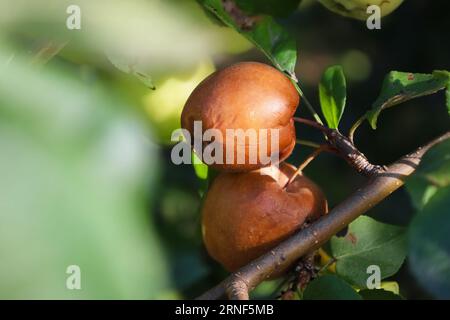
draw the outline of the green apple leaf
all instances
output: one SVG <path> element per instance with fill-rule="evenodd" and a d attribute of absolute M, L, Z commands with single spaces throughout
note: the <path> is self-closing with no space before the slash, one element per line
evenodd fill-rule
<path fill-rule="evenodd" d="M 385 109 L 415 98 L 427 95 L 433 94 L 445 88 L 449 81 L 450 73 L 446 71 L 435 71 L 431 74 L 411 73 L 405 72 L 391 71 L 385 78 L 382 85 L 381 92 L 369 111 L 366 113 L 366 117 L 373 129 L 376 129 L 378 116 Z"/>
<path fill-rule="evenodd" d="M 332 66 L 325 71 L 319 85 L 319 95 L 322 112 L 324 115 L 329 127 L 333 129 L 337 129 L 345 108 L 346 100 L 346 81 L 342 66 Z"/>
<path fill-rule="evenodd" d="M 450 185 L 450 140 L 446 140 L 430 149 L 423 157 L 419 166 L 413 175 L 406 181 L 406 185 L 414 204 L 417 209 L 422 209 L 425 204 L 433 197 L 440 188 L 446 187 Z"/>
<path fill-rule="evenodd" d="M 285 72 L 294 80 L 295 76 L 294 70 L 297 56 L 295 40 L 291 37 L 287 31 L 278 24 L 275 21 L 271 16 L 265 15 L 252 16 L 246 14 L 232 1 L 210 0 L 199 0 L 200 3 L 209 11 L 215 15 L 226 25 L 234 29 L 245 37 L 264 53 L 267 57 L 280 71 Z"/>
<path fill-rule="evenodd" d="M 409 265 L 418 282 L 429 292 L 437 298 L 442 299 L 450 299 L 450 239 L 449 235 L 450 225 L 450 186 L 439 190 L 436 194 L 424 207 L 416 216 L 412 222 L 409 231 Z"/>
<path fill-rule="evenodd" d="M 343 237 L 334 236 L 330 241 L 330 244 L 332 256 L 336 259 L 336 270 L 337 274 L 349 282 L 365 289 L 368 277 L 367 268 L 372 265 L 376 265 L 380 268 L 381 276 L 381 280 L 396 273 L 402 265 L 406 255 L 406 237 L 405 228 L 381 223 L 367 216 L 361 216 L 349 225 L 347 234 Z"/>
<path fill-rule="evenodd" d="M 200 180 L 204 180 L 208 179 L 208 166 L 201 161 L 194 151 L 192 151 L 191 154 L 192 165 L 193 165 L 196 175 Z"/>

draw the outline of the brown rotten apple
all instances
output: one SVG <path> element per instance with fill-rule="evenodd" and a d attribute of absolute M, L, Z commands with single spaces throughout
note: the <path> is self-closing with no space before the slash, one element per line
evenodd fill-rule
<path fill-rule="evenodd" d="M 279 167 L 273 166 L 250 172 L 242 173 L 222 173 L 216 177 L 207 194 L 202 211 L 202 222 L 204 243 L 210 256 L 219 262 L 229 271 L 234 271 L 271 249 L 299 228 L 305 221 L 312 221 L 327 213 L 327 202 L 320 188 L 309 179 L 302 175 L 297 176 L 285 189 L 283 188 L 295 171 L 295 167 L 282 163 Z M 278 270 L 274 276 L 280 275 L 284 270 Z"/>
<path fill-rule="evenodd" d="M 221 152 L 220 156 L 214 155 L 219 161 L 205 162 L 216 169 L 228 171 L 248 171 L 257 169 L 285 159 L 291 154 L 296 142 L 294 123 L 292 118 L 299 102 L 299 95 L 290 80 L 282 73 L 270 66 L 261 63 L 251 62 L 243 62 L 231 66 L 210 75 L 192 92 L 184 107 L 181 118 L 181 125 L 194 136 L 194 121 L 201 121 L 202 132 L 208 129 L 216 129 L 221 133 L 221 137 L 213 139 Z M 201 156 L 212 141 L 200 143 L 200 150 L 194 151 Z M 256 133 L 253 140 L 250 134 L 246 137 L 241 134 L 243 130 L 244 134 L 249 129 Z M 227 129 L 235 130 L 235 134 L 232 139 L 227 138 Z M 275 129 L 278 135 L 274 134 Z"/>

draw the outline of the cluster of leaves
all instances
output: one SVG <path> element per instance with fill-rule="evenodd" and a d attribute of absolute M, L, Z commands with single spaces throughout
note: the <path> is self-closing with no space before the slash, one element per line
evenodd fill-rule
<path fill-rule="evenodd" d="M 378 222 L 366 216 L 361 217 L 350 224 L 346 237 L 332 237 L 327 247 L 333 263 L 333 268 L 326 268 L 322 276 L 311 282 L 302 294 L 303 299 L 400 299 L 398 285 L 394 283 L 389 289 L 382 284 L 375 289 L 367 289 L 370 266 L 379 266 L 381 280 L 387 278 L 397 273 L 407 255 L 412 270 L 423 287 L 438 298 L 450 298 L 450 240 L 446 234 L 450 227 L 450 216 L 447 211 L 450 206 L 450 143 L 446 142 L 437 146 L 430 151 L 423 160 L 415 175 L 407 183 L 407 187 L 418 212 L 408 229 Z M 268 13 L 266 9 L 271 6 L 277 9 L 277 13 L 285 14 L 297 7 L 299 1 L 288 1 L 281 3 L 271 0 L 266 0 L 257 5 L 258 1 L 246 0 L 233 1 L 213 0 L 199 0 L 203 7 L 226 25 L 243 35 L 265 54 L 275 67 L 289 76 L 293 82 L 297 82 L 294 71 L 297 57 L 295 40 Z M 426 74 L 392 71 L 385 78 L 379 96 L 361 120 L 367 119 L 374 130 L 381 111 L 411 99 L 434 93 L 446 89 L 447 105 L 450 114 L 450 73 L 446 71 L 435 71 L 430 74 Z M 345 108 L 347 98 L 344 72 L 341 66 L 332 66 L 325 71 L 318 89 L 322 113 L 329 127 L 337 130 Z M 207 179 L 207 168 L 198 162 L 195 166 L 203 181 Z"/>

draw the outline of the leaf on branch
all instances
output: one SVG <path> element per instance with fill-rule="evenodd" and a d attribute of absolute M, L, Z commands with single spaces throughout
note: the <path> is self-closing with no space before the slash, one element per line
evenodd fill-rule
<path fill-rule="evenodd" d="M 450 299 L 450 239 L 449 235 L 450 225 L 450 187 L 440 189 L 437 193 L 416 216 L 413 220 L 409 232 L 409 264 L 413 273 L 420 284 L 438 299 Z"/>
<path fill-rule="evenodd" d="M 329 127 L 333 129 L 337 129 L 345 108 L 346 100 L 346 81 L 342 66 L 337 65 L 328 68 L 323 75 L 319 87 L 319 95 L 322 112 L 324 115 Z"/>
<path fill-rule="evenodd" d="M 381 276 L 381 280 L 396 273 L 402 265 L 406 255 L 406 237 L 405 228 L 378 222 L 370 217 L 365 216 L 361 216 L 350 224 L 346 236 L 340 237 L 334 236 L 330 241 L 331 254 L 336 260 L 336 273 L 351 283 L 356 285 L 362 288 L 366 288 L 366 282 L 370 274 L 367 273 L 367 268 L 372 265 L 376 265 L 380 268 Z"/>
<path fill-rule="evenodd" d="M 271 16 L 265 15 L 246 15 L 232 0 L 200 0 L 200 3 L 208 10 L 214 14 L 226 25 L 234 29 L 244 36 L 266 55 L 269 60 L 281 71 L 287 73 L 292 79 L 296 80 L 294 70 L 297 56 L 296 51 L 296 44 L 294 39 L 279 25 L 275 21 Z"/>
<path fill-rule="evenodd" d="M 431 74 L 410 73 L 404 72 L 392 71 L 384 79 L 380 95 L 374 103 L 371 110 L 366 113 L 366 117 L 373 129 L 376 129 L 377 121 L 379 114 L 385 109 L 415 98 L 433 94 L 443 89 L 448 85 L 450 77 L 450 73 L 446 71 L 435 71 Z"/>
<path fill-rule="evenodd" d="M 308 285 L 303 293 L 303 299 L 306 300 L 362 300 L 362 297 L 353 289 L 351 285 L 339 277 L 334 275 L 324 275 L 314 280 Z"/>
<path fill-rule="evenodd" d="M 413 203 L 417 209 L 422 209 L 425 204 L 433 197 L 440 188 L 450 186 L 450 141 L 446 140 L 430 149 L 424 156 L 419 166 L 413 176 L 410 177 L 406 182 L 406 186 L 411 196 Z"/>

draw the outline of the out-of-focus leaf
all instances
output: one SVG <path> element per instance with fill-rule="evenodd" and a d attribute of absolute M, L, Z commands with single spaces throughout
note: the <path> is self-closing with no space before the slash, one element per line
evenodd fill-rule
<path fill-rule="evenodd" d="M 252 14 L 266 14 L 274 16 L 280 16 L 284 17 L 294 12 L 298 7 L 301 1 L 302 0 L 285 0 L 281 1 L 277 0 L 235 0 L 238 6 L 247 13 Z"/>
<path fill-rule="evenodd" d="M 74 77 L 48 67 L 37 70 L 29 66 L 28 59 L 18 55 L 5 66 L 0 66 L 0 259 L 0 297 L 10 299 L 95 299 L 145 299 L 155 297 L 159 291 L 172 286 L 166 258 L 152 224 L 152 218 L 148 216 L 148 192 L 153 192 L 156 173 L 157 158 L 155 147 L 148 143 L 147 132 L 142 124 L 130 112 L 133 108 L 122 103 L 111 91 L 96 85 L 87 84 Z M 66 286 L 68 265 L 78 265 L 81 270 L 81 290 L 69 290 Z M 0 62 L 5 57 L 0 47 Z"/>
<path fill-rule="evenodd" d="M 156 81 L 157 89 L 153 91 L 149 91 L 143 98 L 143 102 L 146 113 L 154 130 L 154 134 L 158 142 L 162 144 L 171 145 L 177 142 L 171 140 L 172 134 L 175 130 L 181 127 L 181 114 L 184 106 L 189 96 L 199 83 L 216 70 L 210 60 L 205 60 L 200 63 L 190 70 L 183 73 L 173 73 L 168 77 Z"/>
<path fill-rule="evenodd" d="M 414 175 L 409 177 L 406 183 L 406 188 L 411 198 L 413 204 L 416 209 L 422 209 L 425 204 L 435 195 L 439 188 L 428 181 L 423 177 Z"/>
<path fill-rule="evenodd" d="M 47 63 L 62 50 L 67 43 L 68 42 L 60 42 L 60 43 L 52 41 L 47 41 L 41 46 L 36 51 L 32 59 L 31 63 L 34 65 L 43 65 Z"/>
<path fill-rule="evenodd" d="M 367 112 L 366 117 L 374 130 L 376 129 L 377 121 L 379 114 L 385 109 L 415 98 L 435 93 L 440 90 L 444 89 L 447 85 L 449 80 L 449 73 L 446 71 L 436 71 L 431 74 L 409 73 L 405 72 L 391 71 L 386 77 L 383 82 L 382 88 L 379 96 L 372 106 L 372 109 Z"/>
<path fill-rule="evenodd" d="M 346 82 L 343 70 L 341 66 L 334 66 L 327 68 L 322 77 L 319 87 L 319 93 L 321 108 L 329 127 L 333 129 L 337 129 L 345 108 L 346 100 Z"/>
<path fill-rule="evenodd" d="M 394 11 L 398 6 L 402 4 L 403 0 L 392 0 L 388 1 L 380 0 L 319 0 L 320 3 L 330 10 L 345 17 L 348 17 L 360 20 L 367 20 L 372 13 L 367 13 L 367 8 L 371 5 L 377 5 L 380 9 L 381 18 L 382 17 L 386 16 Z"/>
<path fill-rule="evenodd" d="M 306 300 L 362 300 L 361 296 L 353 289 L 351 285 L 339 277 L 334 275 L 324 275 L 314 280 L 308 285 L 303 293 L 303 299 Z"/>
<path fill-rule="evenodd" d="M 295 41 L 281 26 L 277 24 L 271 16 L 262 15 L 260 16 L 249 16 L 242 12 L 233 1 L 209 0 L 199 0 L 204 7 L 214 14 L 228 26 L 233 28 L 244 36 L 263 52 L 274 65 L 280 70 L 287 73 L 291 78 L 295 79 L 295 75 L 294 70 L 296 62 L 296 45 Z"/>
<path fill-rule="evenodd" d="M 109 54 L 107 54 L 107 56 L 110 62 L 117 68 L 123 72 L 127 73 L 132 75 L 142 82 L 145 86 L 152 90 L 156 89 L 151 76 L 146 73 L 146 71 L 140 70 L 140 66 L 136 64 L 134 64 L 129 61 L 125 61 L 121 60 L 118 56 L 114 56 Z"/>
<path fill-rule="evenodd" d="M 446 140 L 430 149 L 424 156 L 414 175 L 407 180 L 406 185 L 416 208 L 421 209 L 436 193 L 439 189 L 450 185 L 450 141 Z"/>
<path fill-rule="evenodd" d="M 365 300 L 403 300 L 402 297 L 389 291 L 387 291 L 383 289 L 374 289 L 368 290 L 370 289 L 366 289 L 358 292 L 362 297 Z"/>
<path fill-rule="evenodd" d="M 105 53 L 125 66 L 133 66 L 137 77 L 151 87 L 148 75 L 155 76 L 158 72 L 179 71 L 194 65 L 212 54 L 220 52 L 224 47 L 223 41 L 212 28 L 204 28 L 207 24 L 192 20 L 192 10 L 178 9 L 185 6 L 184 2 L 179 4 L 173 1 L 143 0 L 122 1 L 118 0 L 79 0 L 75 2 L 68 0 L 41 0 L 37 1 L 19 0 L 2 0 L 0 4 L 0 29 L 2 34 L 11 35 L 21 34 L 36 41 L 36 39 L 49 39 L 63 43 L 70 40 L 61 54 L 77 62 L 86 60 L 103 66 Z M 69 5 L 78 5 L 81 10 L 81 30 L 72 30 L 66 28 L 66 19 L 70 16 L 65 12 Z"/>
<path fill-rule="evenodd" d="M 208 179 L 208 166 L 201 161 L 194 151 L 192 151 L 191 155 L 192 160 L 192 164 L 194 168 L 196 175 L 200 180 L 204 180 Z"/>
<path fill-rule="evenodd" d="M 444 299 L 450 299 L 450 239 L 449 235 L 450 225 L 450 186 L 439 190 L 435 196 L 426 204 L 422 211 L 418 213 L 412 222 L 409 231 L 409 265 L 418 282 L 429 292 L 437 298 Z"/>
<path fill-rule="evenodd" d="M 366 282 L 370 274 L 367 273 L 367 268 L 372 265 L 376 265 L 380 268 L 381 276 L 381 280 L 396 273 L 402 265 L 406 255 L 406 236 L 404 228 L 378 222 L 371 218 L 366 216 L 361 216 L 349 225 L 347 234 L 343 237 L 333 237 L 330 241 L 331 252 L 336 261 L 336 270 L 337 274 L 353 284 L 357 285 L 362 288 L 366 287 Z"/>

